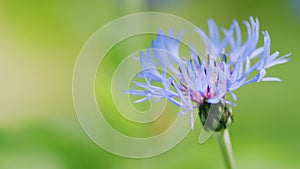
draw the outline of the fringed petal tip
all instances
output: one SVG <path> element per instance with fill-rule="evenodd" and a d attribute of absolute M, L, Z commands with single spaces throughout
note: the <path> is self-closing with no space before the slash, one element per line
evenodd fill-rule
<path fill-rule="evenodd" d="M 261 79 L 263 80 L 261 81 L 270 81 L 281 82 L 281 79 L 276 77 L 265 77 Z"/>

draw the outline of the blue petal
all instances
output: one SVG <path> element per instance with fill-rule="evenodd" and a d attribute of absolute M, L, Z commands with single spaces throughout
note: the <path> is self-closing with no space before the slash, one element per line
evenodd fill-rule
<path fill-rule="evenodd" d="M 138 103 L 146 101 L 150 99 L 149 97 L 147 97 L 137 100 L 133 101 L 134 103 Z"/>
<path fill-rule="evenodd" d="M 220 34 L 217 26 L 213 20 L 211 19 L 209 19 L 208 22 L 209 29 L 209 33 L 211 41 L 215 44 L 218 44 L 220 40 Z"/>
<path fill-rule="evenodd" d="M 281 79 L 276 77 L 265 77 L 261 79 L 263 80 L 261 81 L 274 81 L 281 82 Z"/>

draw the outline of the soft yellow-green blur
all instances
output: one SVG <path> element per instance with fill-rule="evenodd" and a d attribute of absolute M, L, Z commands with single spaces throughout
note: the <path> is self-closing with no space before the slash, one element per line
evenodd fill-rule
<path fill-rule="evenodd" d="M 170 13 L 186 19 L 207 31 L 206 19 L 210 18 L 214 19 L 218 25 L 228 28 L 234 18 L 241 22 L 252 16 L 259 18 L 262 30 L 268 30 L 272 39 L 271 51 L 279 50 L 282 55 L 292 51 L 292 59 L 289 63 L 272 68 L 267 73 L 280 77 L 284 82 L 278 83 L 273 82 L 249 85 L 241 88 L 236 93 L 239 99 L 238 106 L 233 108 L 235 121 L 230 129 L 237 167 L 241 169 L 266 168 L 279 169 L 285 168 L 294 169 L 299 168 L 300 164 L 299 158 L 300 154 L 299 97 L 300 47 L 300 3 L 296 0 L 243 1 L 235 0 L 189 0 L 185 1 L 157 0 L 141 0 L 73 1 L 1 0 L 0 5 L 0 156 L 0 169 L 128 169 L 148 169 L 152 168 L 169 169 L 224 168 L 222 159 L 217 146 L 213 139 L 201 145 L 197 142 L 201 127 L 198 120 L 196 127 L 181 143 L 171 150 L 161 155 L 146 159 L 132 159 L 115 156 L 101 149 L 89 139 L 80 126 L 73 107 L 72 98 L 72 76 L 77 57 L 86 40 L 98 29 L 114 19 L 129 14 L 140 12 L 153 11 Z M 172 120 L 176 117 L 177 109 L 172 105 L 168 105 L 168 112 L 154 123 L 145 125 L 141 128 L 121 117 L 114 108 L 111 96 L 106 92 L 110 90 L 110 77 L 127 49 L 121 43 L 110 51 L 104 60 L 96 79 L 96 91 L 98 102 L 107 105 L 102 108 L 110 113 L 105 113 L 106 118 L 118 131 L 135 136 L 146 136 L 160 133 L 166 129 Z M 149 42 L 142 39 L 143 44 L 137 43 L 136 50 Z M 149 40 L 154 36 L 149 36 L 145 38 Z M 147 107 L 147 102 L 140 109 Z"/>

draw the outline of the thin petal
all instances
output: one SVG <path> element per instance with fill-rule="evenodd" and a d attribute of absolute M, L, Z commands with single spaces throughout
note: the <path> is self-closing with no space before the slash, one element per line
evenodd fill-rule
<path fill-rule="evenodd" d="M 276 77 L 265 77 L 261 79 L 263 80 L 261 81 L 274 81 L 281 82 L 281 79 Z"/>

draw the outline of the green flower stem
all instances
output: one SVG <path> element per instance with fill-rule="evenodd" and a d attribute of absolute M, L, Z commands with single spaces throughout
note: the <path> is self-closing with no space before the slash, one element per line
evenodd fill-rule
<path fill-rule="evenodd" d="M 228 129 L 224 129 L 224 130 L 217 132 L 214 133 L 215 138 L 217 143 L 218 143 L 220 149 L 226 166 L 226 169 L 236 169 L 234 158 L 234 157 L 231 145 L 229 133 Z"/>

